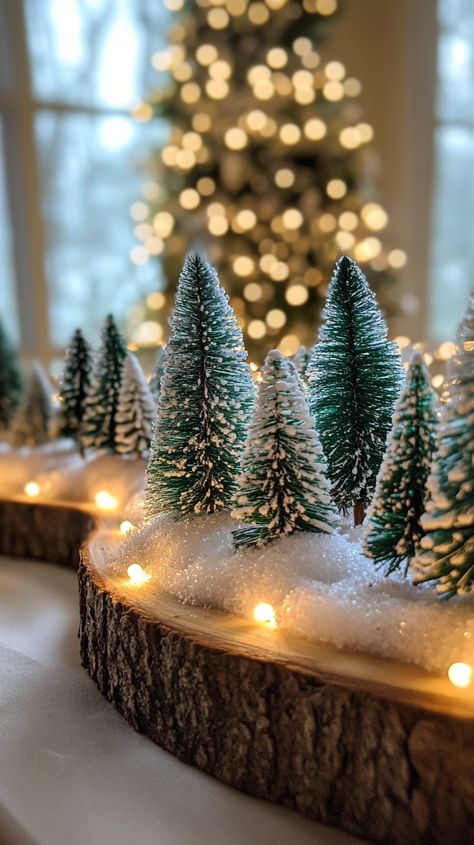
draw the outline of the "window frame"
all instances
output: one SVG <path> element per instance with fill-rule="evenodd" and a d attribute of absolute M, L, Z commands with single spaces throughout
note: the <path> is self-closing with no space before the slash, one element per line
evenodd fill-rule
<path fill-rule="evenodd" d="M 12 254 L 15 283 L 15 295 L 22 355 L 28 359 L 37 357 L 46 362 L 62 356 L 63 350 L 51 342 L 49 308 L 48 310 L 49 289 L 45 266 L 45 247 L 38 154 L 35 133 L 35 121 L 38 111 L 105 116 L 123 116 L 130 118 L 130 109 L 102 106 L 88 106 L 38 99 L 33 92 L 27 37 L 24 0 L 0 0 L 0 113 L 4 129 L 5 167 L 7 187 L 7 204 L 12 225 Z M 20 238 L 18 221 L 22 221 Z"/>

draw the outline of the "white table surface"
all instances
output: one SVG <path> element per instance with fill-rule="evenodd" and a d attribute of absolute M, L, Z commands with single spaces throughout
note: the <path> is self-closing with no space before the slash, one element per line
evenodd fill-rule
<path fill-rule="evenodd" d="M 351 845 L 362 841 L 334 829 L 309 821 L 293 812 L 242 795 L 177 760 L 134 731 L 102 697 L 79 663 L 77 634 L 78 622 L 76 574 L 46 564 L 0 558 L 0 845 L 204 845 Z"/>

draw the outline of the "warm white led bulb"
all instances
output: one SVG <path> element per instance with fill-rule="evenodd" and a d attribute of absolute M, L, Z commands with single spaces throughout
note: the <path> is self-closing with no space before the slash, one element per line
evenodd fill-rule
<path fill-rule="evenodd" d="M 461 688 L 466 688 L 471 684 L 473 672 L 472 668 L 469 664 L 462 662 L 455 662 L 448 667 L 448 677 L 453 686 Z"/>
<path fill-rule="evenodd" d="M 253 613 L 255 621 L 269 627 L 277 627 L 276 617 L 274 609 L 270 603 L 262 602 L 255 606 Z"/>
<path fill-rule="evenodd" d="M 112 511 L 116 508 L 118 504 L 118 500 L 107 491 L 101 489 L 95 496 L 95 502 L 100 509 L 108 511 Z"/>
<path fill-rule="evenodd" d="M 132 531 L 135 527 L 133 523 L 128 520 L 125 520 L 120 523 L 119 529 L 121 534 L 125 535 Z"/>
<path fill-rule="evenodd" d="M 136 586 L 140 586 L 147 582 L 151 579 L 150 575 L 144 571 L 140 564 L 132 564 L 127 568 L 127 573 L 132 584 Z"/>

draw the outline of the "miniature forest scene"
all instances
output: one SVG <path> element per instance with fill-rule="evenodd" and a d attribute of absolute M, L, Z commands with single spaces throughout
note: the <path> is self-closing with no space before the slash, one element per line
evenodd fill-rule
<path fill-rule="evenodd" d="M 315 845 L 469 845 L 474 827 L 474 214 L 474 0 L 384 0 L 62 0 L 0 2 L 0 677 L 0 845 Z"/>
<path fill-rule="evenodd" d="M 92 546 L 92 561 L 114 589 L 143 580 L 143 588 L 131 596 L 151 613 L 163 592 L 183 603 L 218 610 L 252 619 L 260 603 L 270 608 L 271 621 L 281 629 L 344 649 L 377 655 L 445 675 L 452 662 L 470 661 L 474 631 L 474 606 L 468 594 L 474 576 L 467 566 L 459 576 L 459 587 L 448 607 L 438 603 L 434 588 L 420 585 L 423 559 L 433 560 L 431 579 L 448 572 L 435 567 L 432 546 L 428 545 L 432 489 L 443 431 L 469 419 L 468 393 L 473 377 L 469 339 L 473 321 L 470 309 L 459 333 L 457 357 L 453 358 L 449 393 L 439 421 L 438 401 L 420 352 L 414 352 L 404 371 L 395 345 L 387 340 L 387 330 L 375 299 L 360 268 L 350 258 L 341 258 L 334 268 L 322 325 L 302 381 L 295 364 L 278 350 L 270 351 L 253 386 L 236 320 L 214 270 L 202 256 L 191 254 L 186 258 L 179 281 L 154 424 L 144 497 L 133 500 L 133 515 L 124 509 L 128 531 L 102 534 Z M 469 550 L 472 513 L 468 473 L 469 455 L 459 464 L 459 447 L 453 443 L 443 484 L 460 484 L 467 497 L 451 530 L 466 533 L 466 562 L 472 561 Z M 461 566 L 459 546 L 452 551 Z"/>
<path fill-rule="evenodd" d="M 103 516 L 113 513 L 143 489 L 146 460 L 149 454 L 156 400 L 137 358 L 130 351 L 110 314 L 104 324 L 98 349 L 93 351 L 80 330 L 76 330 L 70 341 L 56 391 L 41 364 L 35 360 L 22 379 L 12 350 L 4 348 L 1 381 L 1 401 L 4 423 L 0 445 L 0 498 L 35 502 L 71 502 Z"/>

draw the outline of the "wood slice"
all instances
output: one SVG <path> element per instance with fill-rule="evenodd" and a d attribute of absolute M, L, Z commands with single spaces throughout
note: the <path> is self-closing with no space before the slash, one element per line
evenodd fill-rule
<path fill-rule="evenodd" d="M 80 548 L 86 538 L 96 525 L 93 515 L 86 510 L 70 505 L 59 505 L 0 499 L 0 554 L 17 557 L 38 559 L 76 569 L 78 565 Z"/>
<path fill-rule="evenodd" d="M 298 810 L 309 817 L 334 825 L 377 843 L 400 845 L 463 845 L 472 840 L 474 799 L 474 708 L 470 699 L 442 693 L 423 680 L 425 674 L 413 667 L 406 674 L 422 680 L 400 689 L 388 680 L 393 663 L 350 655 L 323 647 L 320 651 L 282 633 L 278 642 L 287 653 L 272 648 L 273 631 L 251 637 L 252 626 L 237 628 L 230 617 L 182 605 L 165 596 L 159 605 L 159 618 L 153 618 L 126 595 L 126 587 L 118 592 L 94 567 L 85 548 L 79 568 L 80 612 L 80 646 L 82 663 L 102 693 L 134 727 L 181 760 L 246 793 Z M 371 666 L 378 680 L 370 680 Z"/>

